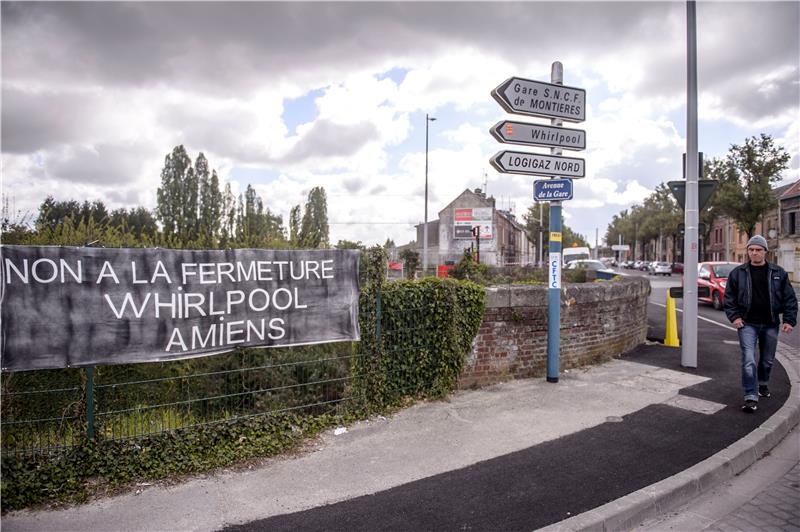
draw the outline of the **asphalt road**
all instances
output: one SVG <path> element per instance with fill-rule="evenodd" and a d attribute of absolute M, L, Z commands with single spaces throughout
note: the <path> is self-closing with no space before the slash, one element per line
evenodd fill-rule
<path fill-rule="evenodd" d="M 675 349 L 655 344 L 643 344 L 620 359 L 698 378 L 698 383 L 681 389 L 678 398 L 715 407 L 704 414 L 663 403 L 649 405 L 628 415 L 524 449 L 374 493 L 297 512 L 287 513 L 227 527 L 226 532 L 299 531 L 518 530 L 536 529 L 592 509 L 675 474 L 711 456 L 752 431 L 776 411 L 788 397 L 789 383 L 783 368 L 777 365 L 773 374 L 773 398 L 763 403 L 755 415 L 743 415 L 740 409 L 739 365 L 734 331 L 718 324 L 726 325 L 724 315 L 710 307 L 699 310 L 704 319 L 697 323 L 703 346 L 697 369 L 682 368 Z M 680 285 L 680 277 L 651 278 L 653 290 L 648 311 L 655 335 L 660 326 L 663 339 L 663 304 L 668 286 Z M 423 442 L 418 452 L 426 453 Z M 613 394 L 605 400 L 614 401 Z"/>
<path fill-rule="evenodd" d="M 682 285 L 682 275 L 673 274 L 672 276 L 657 276 L 649 275 L 644 272 L 616 268 L 616 270 L 628 275 L 649 277 L 652 290 L 649 301 L 653 305 L 665 307 L 668 288 Z M 716 310 L 709 304 L 702 302 L 698 302 L 698 319 L 706 320 L 730 327 L 730 323 L 722 310 Z M 800 349 L 800 327 L 796 327 L 790 334 L 780 333 L 778 340 L 788 345 Z M 664 337 L 664 330 L 656 324 L 654 328 L 651 322 L 651 329 L 647 336 L 661 341 Z M 676 306 L 678 313 L 677 323 L 680 336 L 682 328 L 682 317 L 683 299 L 676 299 Z M 650 308 L 647 313 L 652 316 L 658 312 L 654 309 Z"/>

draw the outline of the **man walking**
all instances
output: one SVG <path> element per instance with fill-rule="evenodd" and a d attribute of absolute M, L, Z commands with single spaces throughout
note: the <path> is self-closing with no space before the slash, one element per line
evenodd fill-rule
<path fill-rule="evenodd" d="M 765 258 L 768 247 L 766 239 L 760 235 L 755 235 L 747 243 L 748 261 L 734 268 L 728 276 L 724 297 L 724 309 L 727 317 L 737 329 L 742 356 L 742 385 L 744 389 L 744 403 L 742 410 L 748 414 L 757 411 L 758 397 L 770 397 L 768 384 L 778 342 L 779 326 L 784 333 L 790 333 L 796 325 L 798 305 L 797 298 L 786 273 L 780 266 L 768 263 Z M 756 344 L 758 344 L 759 355 L 756 363 Z"/>

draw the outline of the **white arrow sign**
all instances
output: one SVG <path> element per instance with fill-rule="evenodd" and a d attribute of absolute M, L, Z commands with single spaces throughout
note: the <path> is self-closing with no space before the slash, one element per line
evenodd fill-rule
<path fill-rule="evenodd" d="M 585 163 L 584 159 L 523 152 L 507 151 L 500 151 L 490 159 L 490 164 L 500 172 L 516 174 L 531 175 L 558 176 L 574 178 L 580 178 L 585 177 Z"/>
<path fill-rule="evenodd" d="M 560 147 L 571 150 L 582 150 L 586 148 L 586 134 L 584 130 L 573 129 L 522 122 L 510 121 L 499 121 L 490 130 L 490 134 L 497 140 L 504 143 L 550 147 Z"/>
<path fill-rule="evenodd" d="M 559 118 L 573 122 L 580 122 L 585 120 L 585 106 L 586 94 L 584 89 L 570 87 L 521 78 L 511 77 L 493 90 L 491 95 L 509 113 L 519 114 L 549 118 Z"/>

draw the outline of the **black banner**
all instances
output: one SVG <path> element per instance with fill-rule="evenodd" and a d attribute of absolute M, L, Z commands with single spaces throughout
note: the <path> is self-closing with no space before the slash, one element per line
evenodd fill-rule
<path fill-rule="evenodd" d="M 3 370 L 25 370 L 173 360 L 222 353 L 238 347 L 283 346 L 358 340 L 358 270 L 359 252 L 354 250 L 263 250 L 251 249 L 219 250 L 117 249 L 74 247 L 0 246 L 1 286 L 0 356 Z"/>

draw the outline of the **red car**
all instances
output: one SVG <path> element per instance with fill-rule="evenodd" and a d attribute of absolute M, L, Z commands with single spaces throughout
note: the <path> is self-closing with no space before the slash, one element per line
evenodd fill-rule
<path fill-rule="evenodd" d="M 708 297 L 698 297 L 698 301 L 711 303 L 715 309 L 720 310 L 723 308 L 724 293 L 728 275 L 739 264 L 731 262 L 703 262 L 698 264 L 698 288 L 703 287 L 708 287 L 709 291 Z"/>

